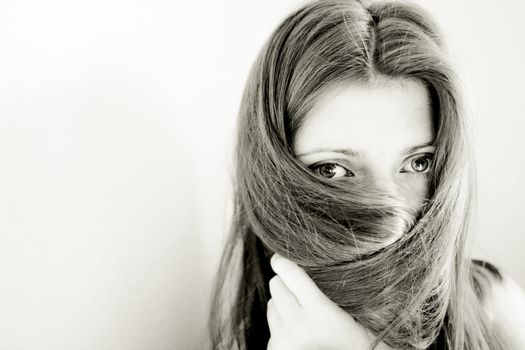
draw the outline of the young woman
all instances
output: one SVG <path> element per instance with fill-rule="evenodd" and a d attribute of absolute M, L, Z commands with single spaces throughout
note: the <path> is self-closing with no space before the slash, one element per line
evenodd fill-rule
<path fill-rule="evenodd" d="M 491 264 L 469 258 L 468 239 L 475 187 L 471 152 L 468 138 L 469 130 L 461 108 L 461 100 L 450 65 L 445 57 L 441 34 L 430 16 L 418 6 L 399 2 L 378 2 L 366 5 L 356 0 L 318 0 L 304 4 L 280 24 L 262 49 L 250 73 L 240 109 L 236 155 L 235 211 L 229 240 L 221 262 L 209 320 L 213 349 L 424 349 L 525 349 L 522 334 L 523 295 L 517 286 Z"/>

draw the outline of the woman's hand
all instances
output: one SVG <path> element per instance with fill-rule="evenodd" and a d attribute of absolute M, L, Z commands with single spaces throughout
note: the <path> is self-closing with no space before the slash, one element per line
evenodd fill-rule
<path fill-rule="evenodd" d="M 374 337 L 370 331 L 359 324 L 346 312 L 326 296 L 311 279 L 303 269 L 293 262 L 275 253 L 271 260 L 271 265 L 276 274 L 269 282 L 271 296 L 267 306 L 267 318 L 271 335 L 267 350 L 365 350 L 369 349 Z M 390 349 L 386 344 L 381 343 L 375 349 Z"/>

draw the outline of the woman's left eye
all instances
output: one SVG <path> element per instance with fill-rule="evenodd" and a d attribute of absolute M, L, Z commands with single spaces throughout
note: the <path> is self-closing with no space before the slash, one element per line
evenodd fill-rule
<path fill-rule="evenodd" d="M 402 169 L 403 172 L 409 172 L 416 173 L 420 174 L 429 172 L 432 162 L 433 158 L 433 154 L 426 154 L 422 155 L 418 155 L 415 157 L 410 158 L 406 165 Z"/>

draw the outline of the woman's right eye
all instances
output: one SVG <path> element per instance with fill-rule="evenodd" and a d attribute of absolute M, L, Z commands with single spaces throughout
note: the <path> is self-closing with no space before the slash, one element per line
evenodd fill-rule
<path fill-rule="evenodd" d="M 355 175 L 350 171 L 344 167 L 336 163 L 331 162 L 329 163 L 325 163 L 315 164 L 309 167 L 312 170 L 317 174 L 324 177 L 329 178 L 351 177 Z"/>

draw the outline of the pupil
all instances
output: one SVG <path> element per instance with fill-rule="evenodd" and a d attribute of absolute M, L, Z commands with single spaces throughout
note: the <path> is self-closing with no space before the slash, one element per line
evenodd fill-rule
<path fill-rule="evenodd" d="M 330 178 L 334 176 L 335 174 L 334 166 L 333 164 L 330 164 L 322 166 L 320 170 L 322 175 L 325 175 Z"/>
<path fill-rule="evenodd" d="M 426 159 L 422 158 L 419 158 L 412 161 L 412 165 L 413 169 L 419 172 L 424 171 L 426 170 L 428 166 L 428 162 Z"/>

